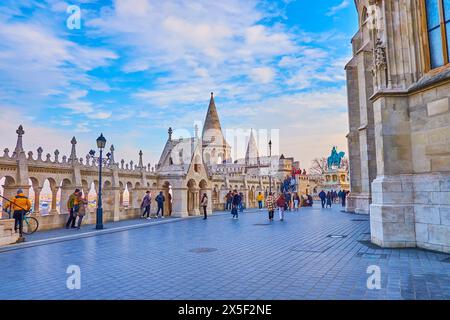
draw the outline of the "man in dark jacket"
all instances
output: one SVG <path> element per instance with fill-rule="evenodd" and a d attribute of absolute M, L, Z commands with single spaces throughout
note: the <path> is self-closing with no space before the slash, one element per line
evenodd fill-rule
<path fill-rule="evenodd" d="M 238 219 L 238 208 L 241 201 L 241 199 L 239 195 L 235 189 L 234 191 L 232 201 L 232 208 L 231 212 L 233 216 L 232 218 L 234 219 Z"/>
<path fill-rule="evenodd" d="M 321 201 L 322 208 L 325 208 L 326 200 L 327 195 L 326 194 L 323 189 L 319 194 L 319 199 L 320 197 Z"/>
<path fill-rule="evenodd" d="M 156 203 L 157 202 L 158 207 L 157 212 L 156 214 L 159 219 L 160 215 L 159 214 L 161 210 L 161 217 L 164 218 L 164 206 L 165 198 L 162 191 L 160 191 L 160 192 L 156 198 L 155 199 Z"/>

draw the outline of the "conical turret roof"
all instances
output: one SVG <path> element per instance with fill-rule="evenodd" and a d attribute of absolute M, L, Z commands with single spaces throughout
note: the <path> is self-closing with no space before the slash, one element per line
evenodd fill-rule
<path fill-rule="evenodd" d="M 259 158 L 259 153 L 255 137 L 253 133 L 253 132 L 252 128 L 251 131 L 248 144 L 247 147 L 246 153 L 245 160 L 247 164 L 251 162 L 258 162 Z"/>
<path fill-rule="evenodd" d="M 214 99 L 213 92 L 211 92 L 211 96 L 208 109 L 205 120 L 203 128 L 203 132 L 202 135 L 203 135 L 209 130 L 219 130 L 221 133 L 221 126 Z"/>

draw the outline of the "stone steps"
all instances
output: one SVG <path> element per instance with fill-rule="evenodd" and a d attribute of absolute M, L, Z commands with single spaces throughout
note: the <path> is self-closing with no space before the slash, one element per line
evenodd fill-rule
<path fill-rule="evenodd" d="M 2 219 L 4 220 L 0 220 L 0 246 L 16 243 L 19 237 L 19 234 L 15 233 L 14 228 L 14 220 L 12 219 Z"/>

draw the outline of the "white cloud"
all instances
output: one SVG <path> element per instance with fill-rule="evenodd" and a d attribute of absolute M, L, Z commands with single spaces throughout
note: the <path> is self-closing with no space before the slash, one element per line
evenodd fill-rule
<path fill-rule="evenodd" d="M 60 93 L 64 94 L 66 90 L 74 85 L 82 85 L 94 88 L 104 88 L 101 81 L 86 73 L 100 66 L 106 66 L 110 61 L 119 58 L 112 50 L 85 47 L 57 36 L 54 32 L 40 23 L 26 22 L 18 22 L 8 23 L 0 20 L 0 40 L 2 47 L 0 54 L 0 64 L 2 84 L 0 84 L 0 91 L 9 92 L 9 99 L 14 100 L 18 91 L 21 93 L 21 99 L 37 102 L 37 98 L 45 99 L 50 94 Z"/>
<path fill-rule="evenodd" d="M 350 5 L 350 1 L 348 0 L 343 0 L 341 3 L 335 6 L 331 7 L 327 13 L 325 14 L 328 16 L 332 16 L 336 14 L 340 11 L 346 8 Z"/>
<path fill-rule="evenodd" d="M 256 68 L 251 71 L 251 76 L 253 80 L 262 83 L 267 83 L 271 82 L 274 78 L 275 77 L 275 73 L 273 69 L 268 67 L 259 67 L 261 68 Z"/>

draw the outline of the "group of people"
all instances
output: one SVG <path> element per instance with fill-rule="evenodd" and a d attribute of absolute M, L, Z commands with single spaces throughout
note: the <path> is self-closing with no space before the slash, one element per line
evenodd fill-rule
<path fill-rule="evenodd" d="M 157 211 L 154 217 L 151 214 L 151 206 L 152 198 L 151 193 L 148 189 L 145 194 L 142 200 L 140 208 L 141 208 L 142 213 L 141 218 L 149 220 L 153 218 L 164 218 L 164 203 L 166 200 L 163 191 L 160 191 L 158 195 L 154 198 L 157 204 Z M 169 201 L 171 200 L 171 196 L 169 192 Z"/>
<path fill-rule="evenodd" d="M 238 219 L 239 212 L 243 213 L 245 204 L 244 203 L 244 196 L 242 192 L 238 193 L 237 190 L 232 190 L 234 191 L 229 191 L 225 197 L 225 203 L 226 201 L 225 209 L 231 211 L 232 217 L 232 219 Z"/>
<path fill-rule="evenodd" d="M 297 192 L 284 191 L 280 193 L 276 198 L 273 192 L 265 193 L 259 192 L 256 197 L 256 202 L 257 200 L 259 210 L 263 210 L 265 206 L 269 212 L 269 220 L 273 222 L 274 210 L 278 209 L 280 221 L 284 221 L 284 215 L 285 211 L 298 211 L 301 206 L 313 206 L 313 199 L 311 195 L 300 196 Z M 238 213 L 244 211 L 245 204 L 244 203 L 244 197 L 242 193 L 238 193 L 236 189 L 232 191 L 229 191 L 225 197 L 225 209 L 231 212 L 232 216 L 232 219 L 238 219 Z"/>
<path fill-rule="evenodd" d="M 343 208 L 344 207 L 346 206 L 346 199 L 349 193 L 349 191 L 343 190 L 339 190 L 341 191 L 337 192 L 333 190 L 325 192 L 323 189 L 319 194 L 319 197 L 321 201 L 322 208 L 331 208 L 332 204 L 340 202 Z"/>
<path fill-rule="evenodd" d="M 69 217 L 65 225 L 66 229 L 73 228 L 80 229 L 84 217 L 87 211 L 88 201 L 86 195 L 84 196 L 80 189 L 76 188 L 74 193 L 69 196 L 67 203 L 67 207 L 69 211 Z M 77 220 L 78 217 L 78 222 Z"/>

